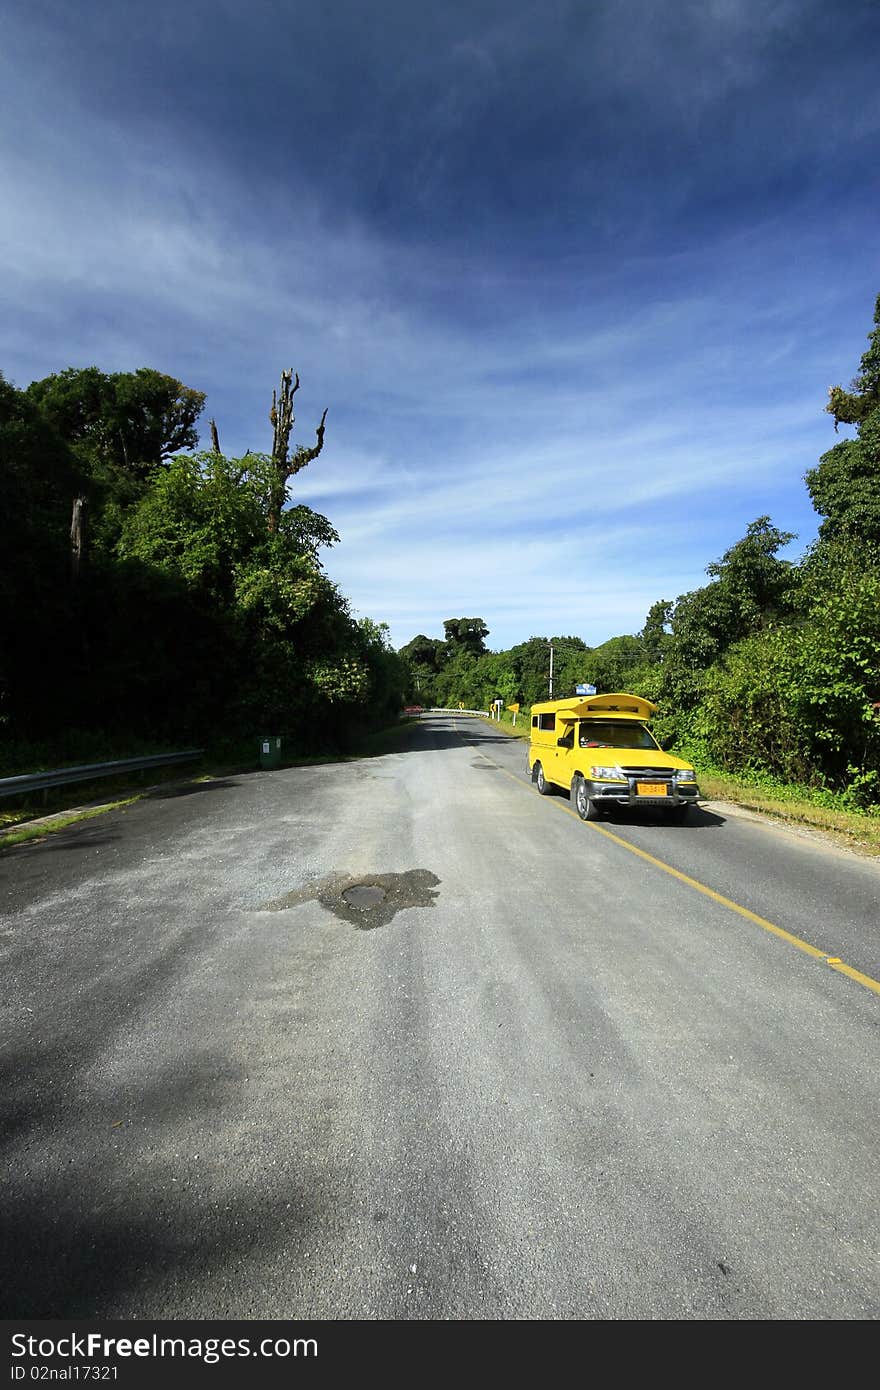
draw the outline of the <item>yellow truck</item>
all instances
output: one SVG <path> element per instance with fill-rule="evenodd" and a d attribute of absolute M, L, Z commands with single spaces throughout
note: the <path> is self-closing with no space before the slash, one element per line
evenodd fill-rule
<path fill-rule="evenodd" d="M 539 794 L 546 795 L 554 786 L 570 792 L 572 802 L 582 820 L 593 820 L 614 807 L 660 807 L 671 820 L 683 822 L 700 797 L 695 770 L 689 763 L 663 750 L 646 726 L 657 706 L 641 697 L 622 692 L 535 703 L 532 707 L 528 767 Z"/>

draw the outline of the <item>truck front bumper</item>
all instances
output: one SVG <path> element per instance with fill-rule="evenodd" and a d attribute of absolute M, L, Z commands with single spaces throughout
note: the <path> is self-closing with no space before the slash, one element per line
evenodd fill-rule
<path fill-rule="evenodd" d="M 675 780 L 655 785 L 664 789 L 651 794 L 639 791 L 639 779 L 629 778 L 626 783 L 616 782 L 586 781 L 589 799 L 603 805 L 672 807 L 684 805 L 697 805 L 701 799 L 697 783 L 678 784 Z"/>

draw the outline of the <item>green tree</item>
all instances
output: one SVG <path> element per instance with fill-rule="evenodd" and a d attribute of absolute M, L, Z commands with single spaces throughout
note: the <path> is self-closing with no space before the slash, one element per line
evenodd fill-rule
<path fill-rule="evenodd" d="M 840 422 L 856 426 L 856 438 L 842 441 L 822 455 L 817 466 L 804 476 L 814 508 L 823 519 L 819 532 L 821 540 L 834 540 L 848 537 L 875 545 L 880 542 L 880 298 L 879 294 L 875 304 L 873 332 L 869 335 L 869 345 L 861 360 L 860 371 L 846 392 L 839 386 L 830 388 L 828 410 L 834 417 L 836 430 Z"/>
<path fill-rule="evenodd" d="M 797 620 L 760 631 L 734 644 L 704 675 L 700 701 L 687 726 L 711 760 L 736 771 L 764 770 L 788 780 L 842 790 L 856 806 L 880 802 L 880 720 L 877 713 L 880 690 L 880 565 L 867 565 L 863 547 L 840 544 L 832 551 L 829 545 L 820 546 L 806 561 L 800 595 L 803 609 Z"/>
<path fill-rule="evenodd" d="M 550 639 L 539 636 L 532 636 L 526 642 L 515 645 L 507 654 L 517 676 L 523 704 L 528 706 L 548 697 L 550 649 Z"/>
<path fill-rule="evenodd" d="M 799 716 L 810 730 L 810 743 L 816 765 L 834 784 L 865 788 L 873 785 L 873 801 L 880 801 L 880 718 L 880 549 L 849 539 L 819 542 L 805 559 L 800 597 L 806 616 L 797 629 L 794 663 Z"/>
<path fill-rule="evenodd" d="M 449 653 L 446 643 L 440 639 L 432 639 L 423 634 L 419 634 L 399 650 L 399 656 L 407 673 L 406 698 L 415 703 L 431 706 L 439 703 L 436 687 L 436 677 Z"/>
<path fill-rule="evenodd" d="M 865 540 L 875 544 L 880 542 L 880 418 L 871 418 L 861 427 L 859 440 L 842 441 L 822 456 L 818 465 L 806 474 L 807 486 L 815 509 L 823 519 L 819 531 L 821 538 L 830 540 L 847 537 Z"/>
<path fill-rule="evenodd" d="M 369 673 L 369 693 L 370 719 L 372 723 L 387 723 L 397 717 L 406 697 L 409 672 L 405 662 L 391 646 L 389 624 L 376 622 L 368 618 L 361 618 L 357 624 L 357 636 Z"/>
<path fill-rule="evenodd" d="M 794 539 L 794 534 L 774 528 L 768 516 L 763 516 L 748 525 L 746 536 L 727 550 L 721 559 L 707 565 L 707 572 L 715 582 L 678 598 L 670 615 L 673 643 L 667 650 L 675 675 L 707 669 L 733 643 L 771 623 L 788 610 L 794 577 L 792 564 L 777 558 L 777 551 Z M 677 692 L 679 699 L 685 692 L 681 687 Z"/>
<path fill-rule="evenodd" d="M 815 777 L 816 765 L 809 722 L 802 717 L 800 694 L 804 689 L 796 674 L 798 642 L 802 639 L 795 627 L 783 627 L 757 632 L 732 645 L 721 659 L 703 675 L 700 703 L 686 725 L 694 755 L 736 772 L 769 772 L 789 781 L 808 782 Z"/>
<path fill-rule="evenodd" d="M 568 635 L 551 637 L 550 641 L 553 651 L 553 698 L 563 698 L 574 695 L 577 683 L 591 680 L 588 670 L 592 652 L 579 637 Z"/>
<path fill-rule="evenodd" d="M 228 459 L 212 450 L 195 456 L 179 455 L 155 476 L 148 491 L 126 516 L 117 550 L 121 556 L 141 559 L 206 591 L 220 603 L 232 602 L 238 570 L 272 543 L 281 553 L 308 557 L 313 566 L 320 568 L 319 550 L 339 540 L 327 518 L 301 505 L 283 513 L 273 542 L 266 535 L 274 463 L 268 455 L 249 455 L 241 459 Z"/>
<path fill-rule="evenodd" d="M 846 392 L 839 385 L 829 388 L 829 402 L 825 410 L 834 417 L 836 429 L 839 422 L 859 425 L 880 406 L 880 294 L 875 300 L 874 317 L 874 327 L 869 336 L 869 345 L 861 359 L 860 370 Z"/>
<path fill-rule="evenodd" d="M 673 603 L 668 600 L 660 600 L 652 604 L 646 617 L 644 626 L 639 635 L 647 662 L 651 664 L 661 664 L 667 652 L 671 641 L 671 622 Z"/>
<path fill-rule="evenodd" d="M 399 650 L 401 657 L 413 665 L 434 672 L 440 669 L 447 651 L 445 643 L 439 639 L 432 639 L 422 634 L 419 634 Z"/>
<path fill-rule="evenodd" d="M 444 707 L 453 707 L 460 702 L 470 708 L 482 703 L 482 682 L 479 671 L 480 659 L 467 645 L 453 645 L 452 651 L 434 679 L 435 698 L 438 705 Z"/>
<path fill-rule="evenodd" d="M 466 701 L 462 695 L 462 702 L 480 709 L 488 709 L 496 698 L 501 698 L 505 706 L 521 698 L 521 689 L 518 675 L 511 661 L 509 652 L 487 652 L 477 659 L 470 671 L 470 698 Z"/>
<path fill-rule="evenodd" d="M 486 651 L 484 639 L 490 633 L 482 618 L 457 618 L 445 620 L 443 625 L 447 644 L 451 652 L 460 647 L 476 657 Z"/>
<path fill-rule="evenodd" d="M 139 502 L 153 473 L 176 452 L 197 445 L 196 421 L 205 403 L 204 393 L 191 389 L 175 379 L 146 367 L 131 373 L 105 374 L 95 367 L 80 369 L 70 368 L 29 385 L 26 395 L 70 447 L 79 462 L 81 480 L 76 505 L 77 516 L 87 517 L 87 527 L 81 528 L 76 544 L 83 568 L 91 553 L 109 554 L 117 543 L 126 513 Z"/>
<path fill-rule="evenodd" d="M 239 726 L 258 724 L 302 737 L 302 722 L 315 720 L 321 703 L 334 707 L 362 705 L 367 711 L 374 688 L 370 660 L 378 673 L 377 633 L 358 629 L 340 592 L 323 572 L 317 550 L 339 539 L 327 519 L 301 505 L 282 514 L 277 530 L 268 529 L 275 466 L 270 456 L 252 455 L 232 460 L 212 450 L 197 456 L 179 455 L 154 476 L 143 498 L 126 516 L 117 552 L 122 559 L 140 561 L 185 584 L 191 600 L 212 613 L 224 613 L 241 669 L 234 708 Z"/>
<path fill-rule="evenodd" d="M 765 515 L 750 523 L 745 536 L 725 552 L 721 560 L 710 563 L 705 571 L 718 581 L 730 603 L 730 629 L 723 635 L 728 641 L 760 629 L 785 610 L 792 573 L 792 563 L 777 559 L 777 552 L 795 539 L 794 533 L 782 531 L 772 525 L 770 517 Z"/>
<path fill-rule="evenodd" d="M 117 468 L 141 480 L 163 461 L 181 450 L 194 448 L 198 442 L 196 422 L 205 404 L 205 394 L 183 385 L 179 380 L 145 367 L 130 373 L 104 374 L 95 367 L 83 369 L 70 368 L 29 385 L 27 394 L 58 432 L 84 459 Z"/>
<path fill-rule="evenodd" d="M 70 531 L 73 499 L 82 484 L 79 466 L 71 450 L 24 392 L 19 391 L 0 374 L 0 641 L 0 728 L 35 726 L 45 722 L 59 685 L 66 688 L 71 659 L 80 639 L 72 597 Z"/>
<path fill-rule="evenodd" d="M 584 674 L 579 678 L 596 686 L 598 692 L 603 693 L 619 691 L 629 691 L 645 664 L 644 646 L 640 638 L 632 635 L 622 635 L 610 639 L 592 650 L 581 660 L 580 669 Z"/>

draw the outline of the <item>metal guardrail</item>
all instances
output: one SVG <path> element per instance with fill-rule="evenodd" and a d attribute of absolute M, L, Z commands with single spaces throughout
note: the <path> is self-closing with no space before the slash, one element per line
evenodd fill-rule
<path fill-rule="evenodd" d="M 491 712 L 485 709 L 467 709 L 443 707 L 419 707 L 417 711 L 413 706 L 405 709 L 401 717 L 414 717 L 418 718 L 429 715 L 468 715 L 490 720 L 494 719 Z M 523 725 L 527 727 L 529 717 L 527 712 L 522 712 Z M 513 727 L 516 728 L 516 716 L 514 714 Z"/>
<path fill-rule="evenodd" d="M 205 749 L 188 749 L 177 752 L 89 765 L 82 765 L 0 779 L 0 797 L 16 796 L 77 782 L 85 782 L 133 771 L 137 771 L 196 760 L 204 754 Z"/>
<path fill-rule="evenodd" d="M 488 718 L 488 711 L 484 709 L 480 710 L 455 708 L 425 707 L 419 707 L 419 715 L 445 714 L 460 715 L 471 715 Z M 410 711 L 403 711 L 406 714 Z"/>

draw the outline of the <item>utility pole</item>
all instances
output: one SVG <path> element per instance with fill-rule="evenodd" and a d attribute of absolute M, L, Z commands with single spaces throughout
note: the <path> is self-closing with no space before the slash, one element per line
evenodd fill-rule
<path fill-rule="evenodd" d="M 553 684 L 554 662 L 554 645 L 561 645 L 564 651 L 583 651 L 581 647 L 576 647 L 563 643 L 555 643 L 547 641 L 550 654 L 549 683 L 549 699 L 553 700 Z"/>

